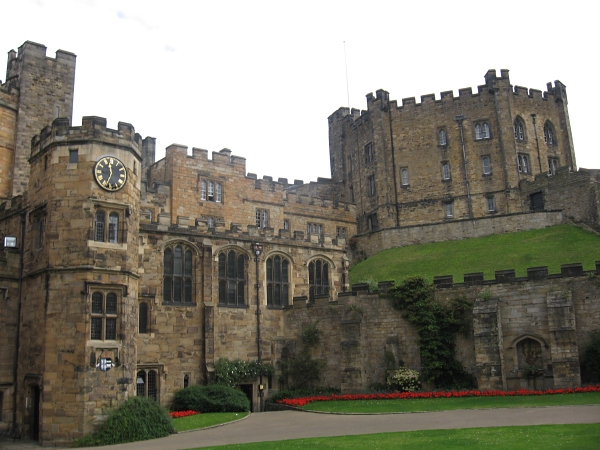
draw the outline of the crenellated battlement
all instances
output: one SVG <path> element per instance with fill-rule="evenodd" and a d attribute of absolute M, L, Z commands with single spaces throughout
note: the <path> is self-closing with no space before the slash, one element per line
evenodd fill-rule
<path fill-rule="evenodd" d="M 46 54 L 47 49 L 44 45 L 29 41 L 27 41 L 18 48 L 18 53 L 13 50 L 9 51 L 8 56 L 6 78 L 5 82 L 3 86 L 10 87 L 14 87 L 18 88 L 20 85 L 20 78 L 24 63 L 29 60 L 38 60 L 54 66 L 66 66 L 73 70 L 76 62 L 76 54 L 62 50 L 57 50 L 55 54 L 55 58 L 47 57 Z"/>
<path fill-rule="evenodd" d="M 537 100 L 566 99 L 566 88 L 558 79 L 553 84 L 548 82 L 546 91 L 515 85 L 510 85 L 509 71 L 503 68 L 498 78 L 496 70 L 489 70 L 484 77 L 487 84 L 477 86 L 477 92 L 473 93 L 473 88 L 467 87 L 458 89 L 458 96 L 454 96 L 454 91 L 450 90 L 440 92 L 438 98 L 433 93 L 422 95 L 418 103 L 416 97 L 402 98 L 400 107 L 397 100 L 391 100 L 388 92 L 381 89 L 377 90 L 375 94 L 371 93 L 366 95 L 368 108 L 366 112 L 345 107 L 340 108 L 329 117 L 330 124 L 337 120 L 346 120 L 358 126 L 362 124 L 365 116 L 369 111 L 377 109 L 384 109 L 388 106 L 394 110 L 400 111 L 439 105 L 448 102 L 465 102 L 479 97 L 483 94 L 495 92 L 502 87 L 511 91 L 515 95 L 526 97 Z"/>
<path fill-rule="evenodd" d="M 209 151 L 205 149 L 193 147 L 191 156 L 188 152 L 188 146 L 177 144 L 172 144 L 166 148 L 165 159 L 171 159 L 174 157 L 186 157 L 188 163 L 199 168 L 203 169 L 210 164 L 209 170 L 216 170 L 223 169 L 230 170 L 233 168 L 236 172 L 245 174 L 246 166 L 246 158 L 239 156 L 233 155 L 230 149 L 225 148 L 217 152 L 215 151 L 212 152 L 212 160 L 208 156 Z"/>
<path fill-rule="evenodd" d="M 78 143 L 94 141 L 99 141 L 121 147 L 125 147 L 129 149 L 133 149 L 136 155 L 141 159 L 141 153 L 142 139 L 131 124 L 119 122 L 117 130 L 107 128 L 105 118 L 94 116 L 85 116 L 82 120 L 82 126 L 71 127 L 69 118 L 59 118 L 54 120 L 51 126 L 47 126 L 42 130 L 40 134 L 34 136 L 31 143 L 31 159 L 35 158 L 46 148 L 54 143 Z"/>
<path fill-rule="evenodd" d="M 562 264 L 560 273 L 550 274 L 547 266 L 543 266 L 527 268 L 527 276 L 517 278 L 515 269 L 510 269 L 495 271 L 494 279 L 486 281 L 483 272 L 468 273 L 463 276 L 463 282 L 454 282 L 453 275 L 435 276 L 433 280 L 433 284 L 436 288 L 441 289 L 469 286 L 488 286 L 497 284 L 536 281 L 551 279 L 568 278 L 579 277 L 591 275 L 600 275 L 600 261 L 595 261 L 595 269 L 590 271 L 584 271 L 582 263 Z M 379 292 L 385 292 L 396 283 L 392 281 L 382 281 L 377 283 Z M 357 283 L 352 285 L 352 292 L 358 292 L 369 291 L 369 285 L 366 283 Z"/>

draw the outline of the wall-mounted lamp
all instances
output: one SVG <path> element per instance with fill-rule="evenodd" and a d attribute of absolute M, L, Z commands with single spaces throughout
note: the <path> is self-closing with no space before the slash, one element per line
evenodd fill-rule
<path fill-rule="evenodd" d="M 5 236 L 4 239 L 4 247 L 7 248 L 16 248 L 17 246 L 17 238 L 12 236 Z"/>

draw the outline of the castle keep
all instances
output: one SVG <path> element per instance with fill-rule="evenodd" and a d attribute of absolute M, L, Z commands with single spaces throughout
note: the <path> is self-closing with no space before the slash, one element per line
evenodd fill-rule
<path fill-rule="evenodd" d="M 17 52 L 9 51 L 6 81 L 0 85 L 0 339 L 0 429 L 16 428 L 47 445 L 64 444 L 92 431 L 110 409 L 132 395 L 148 396 L 168 407 L 174 392 L 188 385 L 209 383 L 219 358 L 267 362 L 279 367 L 282 351 L 301 334 L 303 324 L 319 322 L 325 336 L 317 355 L 327 361 L 322 382 L 350 392 L 383 380 L 382 352 L 390 351 L 410 367 L 420 367 L 415 332 L 383 298 L 351 289 L 347 270 L 352 261 L 390 247 L 549 226 L 569 219 L 598 230 L 598 171 L 576 169 L 564 85 L 557 80 L 545 93 L 511 86 L 507 71 L 489 71 L 477 93 L 462 88 L 460 95 L 422 96 L 420 104 L 406 98 L 399 107 L 384 90 L 367 97 L 367 111 L 340 109 L 329 118 L 331 177 L 308 183 L 246 173 L 245 159 L 226 148 L 215 152 L 171 144 L 162 160 L 155 161 L 155 139 L 142 137 L 126 122 L 111 130 L 102 117 L 83 117 L 81 126 L 71 126 L 76 55 L 59 50 L 51 59 L 42 45 L 26 41 Z M 568 266 L 559 278 L 536 270 L 525 280 L 501 272 L 493 282 L 474 276 L 459 285 L 447 279 L 436 280 L 440 302 L 460 291 L 475 301 L 473 337 L 461 343 L 459 359 L 483 389 L 521 386 L 519 351 L 524 342 L 541 347 L 545 386 L 572 386 L 580 383 L 578 345 L 600 322 L 598 285 L 578 267 Z M 280 387 L 277 375 L 268 380 L 247 380 L 242 387 L 258 412 L 262 399 Z M 348 305 L 359 303 L 364 314 L 354 315 Z M 479 292 L 486 283 L 492 294 L 481 300 Z"/>

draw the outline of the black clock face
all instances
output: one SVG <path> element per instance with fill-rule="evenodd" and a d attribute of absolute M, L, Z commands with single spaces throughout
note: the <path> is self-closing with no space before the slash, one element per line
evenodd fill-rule
<path fill-rule="evenodd" d="M 116 191 L 122 188 L 125 184 L 127 180 L 127 172 L 123 163 L 117 158 L 111 156 L 107 156 L 98 160 L 94 168 L 94 176 L 99 185 L 106 190 L 111 191 Z"/>

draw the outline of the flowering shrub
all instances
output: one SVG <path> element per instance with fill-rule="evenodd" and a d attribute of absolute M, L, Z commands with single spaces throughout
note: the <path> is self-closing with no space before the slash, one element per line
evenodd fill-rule
<path fill-rule="evenodd" d="M 325 395 L 288 399 L 277 400 L 277 403 L 295 407 L 302 407 L 312 402 L 321 401 L 368 400 L 401 399 L 436 398 L 484 397 L 502 396 L 501 397 L 521 396 L 544 395 L 551 395 L 594 392 L 600 392 L 600 384 L 582 387 L 559 389 L 537 390 L 529 390 L 523 389 L 512 391 L 492 390 L 482 391 L 476 390 L 454 391 L 418 392 L 403 392 L 363 394 Z"/>
<path fill-rule="evenodd" d="M 412 370 L 405 367 L 402 367 L 397 370 L 391 375 L 387 379 L 387 385 L 398 390 L 402 391 L 413 392 L 420 389 L 420 375 L 418 371 Z"/>
<path fill-rule="evenodd" d="M 188 410 L 186 411 L 173 411 L 169 413 L 172 419 L 173 418 L 180 418 L 198 414 L 201 412 L 197 412 L 192 410 Z"/>

